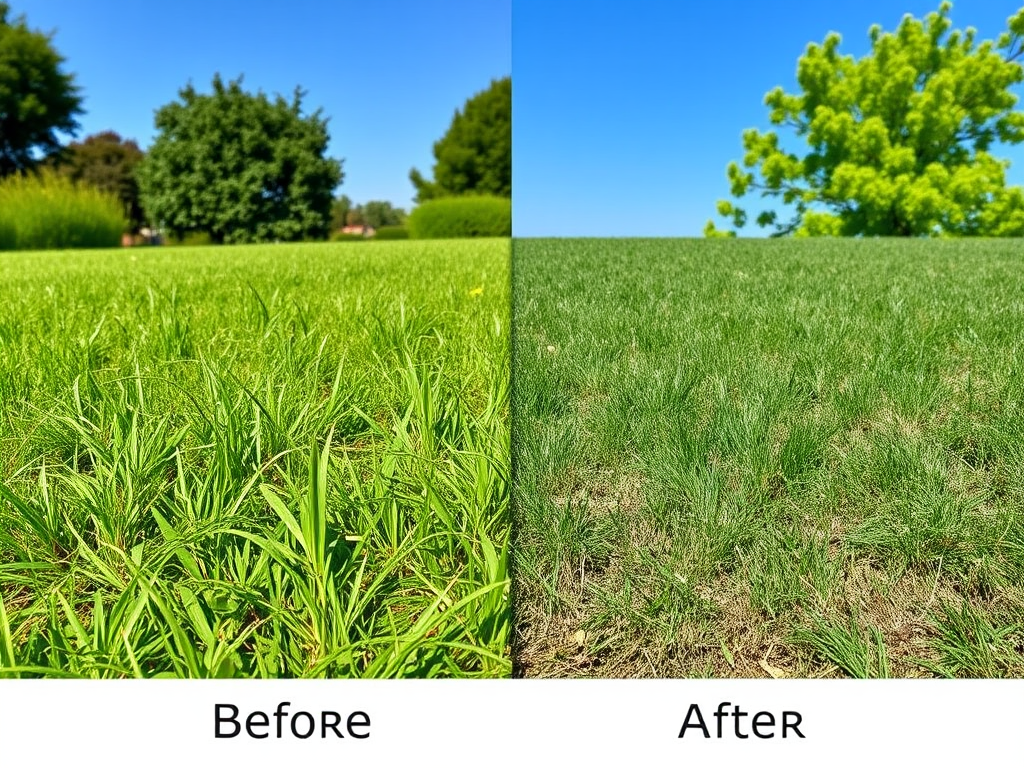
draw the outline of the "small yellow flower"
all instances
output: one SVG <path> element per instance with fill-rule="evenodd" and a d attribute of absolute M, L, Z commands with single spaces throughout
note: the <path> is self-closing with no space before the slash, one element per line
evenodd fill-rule
<path fill-rule="evenodd" d="M 482 295 L 485 289 L 481 286 L 480 287 L 474 288 L 469 291 L 469 295 L 472 297 L 478 297 Z"/>

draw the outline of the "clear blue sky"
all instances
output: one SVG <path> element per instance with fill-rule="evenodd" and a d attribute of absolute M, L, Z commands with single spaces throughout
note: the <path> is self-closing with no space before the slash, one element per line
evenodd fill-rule
<path fill-rule="evenodd" d="M 432 177 L 432 144 L 444 135 L 455 112 L 470 96 L 488 87 L 491 80 L 511 74 L 511 0 L 291 0 L 284 2 L 229 0 L 163 0 L 8 0 L 14 17 L 24 13 L 31 28 L 55 32 L 53 42 L 83 90 L 85 111 L 79 137 L 111 129 L 147 148 L 154 136 L 154 110 L 177 98 L 178 90 L 191 80 L 199 92 L 208 92 L 215 71 L 228 80 L 243 74 L 245 89 L 290 97 L 297 84 L 309 91 L 302 105 L 309 113 L 320 106 L 329 120 L 330 156 L 343 158 L 344 184 L 337 190 L 358 202 L 381 198 L 409 210 L 414 191 L 407 174 L 413 166 Z"/>
<path fill-rule="evenodd" d="M 742 158 L 741 131 L 750 127 L 771 129 L 762 97 L 777 85 L 794 92 L 797 60 L 809 42 L 821 42 L 830 30 L 842 34 L 841 52 L 861 56 L 870 49 L 867 31 L 874 22 L 892 30 L 906 12 L 919 18 L 938 8 L 939 0 L 776 0 L 770 3 L 751 0 L 513 0 L 513 159 L 514 193 L 513 232 L 517 236 L 700 236 L 707 220 L 715 217 L 715 201 L 729 197 L 725 170 L 728 162 Z M 979 39 L 995 39 L 1024 0 L 958 0 L 950 13 L 954 28 L 976 27 Z M 1024 183 L 1024 147 L 1018 146 L 1003 154 L 1014 162 L 1009 175 L 1010 183 Z M 766 232 L 750 224 L 742 234 L 759 235 Z"/>

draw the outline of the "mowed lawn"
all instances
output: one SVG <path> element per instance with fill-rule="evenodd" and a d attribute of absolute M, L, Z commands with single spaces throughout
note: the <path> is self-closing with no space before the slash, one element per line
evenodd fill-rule
<path fill-rule="evenodd" d="M 0 676 L 353 677 L 503 676 L 511 673 L 508 561 L 509 515 L 509 239 L 500 240 L 322 244 L 0 253 Z"/>
<path fill-rule="evenodd" d="M 527 676 L 1024 677 L 1024 245 L 1019 241 L 761 240 L 590 240 L 515 240 L 513 247 L 513 397 L 515 673 Z"/>

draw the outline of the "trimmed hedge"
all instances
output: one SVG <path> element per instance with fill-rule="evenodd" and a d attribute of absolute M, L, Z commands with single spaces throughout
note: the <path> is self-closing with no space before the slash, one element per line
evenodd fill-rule
<path fill-rule="evenodd" d="M 43 250 L 47 249 L 117 247 L 128 226 L 118 197 L 87 186 L 78 186 L 65 177 L 49 172 L 43 172 L 38 175 L 12 176 L 0 182 L 0 249 Z"/>
<path fill-rule="evenodd" d="M 511 237 L 512 204 L 509 198 L 479 195 L 440 198 L 426 201 L 414 209 L 409 216 L 407 224 L 410 237 L 416 239 L 487 237 Z"/>
<path fill-rule="evenodd" d="M 377 240 L 389 240 L 408 239 L 410 236 L 408 228 L 401 225 L 386 225 L 377 229 L 372 239 Z"/>

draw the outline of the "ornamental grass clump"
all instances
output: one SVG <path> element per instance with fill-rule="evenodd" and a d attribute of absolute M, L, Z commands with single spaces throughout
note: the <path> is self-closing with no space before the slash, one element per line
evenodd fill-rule
<path fill-rule="evenodd" d="M 121 204 L 116 197 L 91 187 L 77 185 L 65 178 L 52 172 L 44 172 L 38 175 L 14 176 L 0 182 L 0 250 L 34 250 L 109 247 L 117 246 L 127 226 Z"/>

